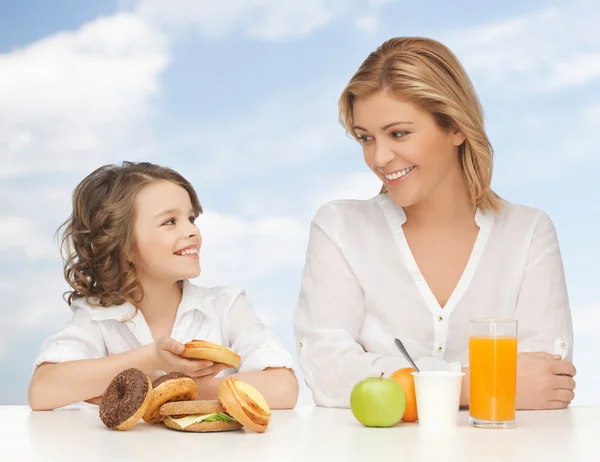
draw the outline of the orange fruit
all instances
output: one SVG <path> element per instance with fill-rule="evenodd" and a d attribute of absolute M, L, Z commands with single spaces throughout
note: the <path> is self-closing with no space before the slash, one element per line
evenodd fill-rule
<path fill-rule="evenodd" d="M 410 422 L 418 421 L 418 415 L 416 397 L 414 382 L 414 378 L 410 373 L 416 371 L 411 367 L 407 367 L 395 371 L 390 377 L 398 382 L 404 390 L 406 398 L 406 409 L 401 421 Z"/>

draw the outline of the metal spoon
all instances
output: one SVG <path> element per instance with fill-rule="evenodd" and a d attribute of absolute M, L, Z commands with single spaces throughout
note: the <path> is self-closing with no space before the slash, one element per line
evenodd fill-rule
<path fill-rule="evenodd" d="M 418 368 L 413 360 L 402 343 L 397 337 L 393 340 L 397 347 L 403 355 L 412 366 L 414 368 L 416 372 L 420 372 Z"/>

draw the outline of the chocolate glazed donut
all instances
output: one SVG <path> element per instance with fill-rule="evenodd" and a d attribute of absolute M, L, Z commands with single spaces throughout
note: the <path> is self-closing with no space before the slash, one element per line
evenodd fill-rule
<path fill-rule="evenodd" d="M 109 428 L 123 431 L 127 430 L 137 423 L 141 417 L 145 414 L 152 399 L 153 393 L 152 383 L 148 377 L 141 371 L 135 368 L 131 368 L 123 371 L 116 376 L 111 382 L 103 395 L 99 409 L 100 420 Z"/>

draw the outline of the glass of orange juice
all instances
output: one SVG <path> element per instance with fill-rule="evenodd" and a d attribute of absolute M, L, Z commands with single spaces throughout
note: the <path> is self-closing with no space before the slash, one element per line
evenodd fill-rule
<path fill-rule="evenodd" d="M 471 335 L 469 339 L 469 381 L 470 385 L 469 398 L 469 422 L 472 427 L 493 428 L 511 428 L 515 427 L 516 403 L 517 340 L 517 320 L 511 319 L 473 319 L 471 323 Z"/>

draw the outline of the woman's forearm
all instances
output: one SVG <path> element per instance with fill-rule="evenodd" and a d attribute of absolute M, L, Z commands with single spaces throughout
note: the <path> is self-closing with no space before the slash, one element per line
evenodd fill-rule
<path fill-rule="evenodd" d="M 50 410 L 78 402 L 86 401 L 95 404 L 99 403 L 98 397 L 102 395 L 112 379 L 123 370 L 132 367 L 138 368 L 146 373 L 151 373 L 151 350 L 145 347 L 102 358 L 94 359 L 71 361 L 60 363 L 46 363 L 39 366 L 33 375 L 29 388 L 28 395 L 29 404 L 32 410 Z"/>
<path fill-rule="evenodd" d="M 296 405 L 298 396 L 299 387 L 298 382 L 294 374 L 290 369 L 282 368 L 268 368 L 261 371 L 255 371 L 243 372 L 207 380 L 198 380 L 199 399 L 213 400 L 217 398 L 219 384 L 223 379 L 232 377 L 249 384 L 258 390 L 264 397 L 271 409 L 291 409 Z"/>

